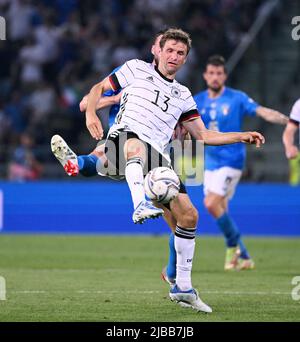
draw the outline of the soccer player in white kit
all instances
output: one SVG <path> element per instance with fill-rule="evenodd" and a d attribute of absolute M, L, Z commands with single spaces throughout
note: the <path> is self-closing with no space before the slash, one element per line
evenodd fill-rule
<path fill-rule="evenodd" d="M 285 148 L 285 152 L 286 156 L 288 159 L 292 159 L 296 158 L 299 152 L 299 151 L 298 147 L 294 144 L 295 133 L 299 130 L 300 118 L 300 97 L 294 104 L 291 112 L 289 121 L 283 133 L 283 141 Z"/>
<path fill-rule="evenodd" d="M 168 29 L 162 37 L 160 43 L 159 63 L 157 67 L 139 60 L 132 60 L 127 62 L 115 73 L 93 86 L 90 92 L 86 114 L 86 125 L 92 137 L 99 140 L 104 135 L 101 123 L 95 112 L 98 98 L 108 89 L 124 88 L 121 100 L 121 106 L 115 123 L 108 133 L 107 144 L 112 143 L 124 142 L 117 154 L 115 161 L 118 165 L 118 172 L 124 172 L 131 193 L 134 209 L 133 218 L 134 222 L 142 222 L 149 218 L 162 215 L 163 211 L 145 199 L 145 193 L 143 185 L 145 169 L 144 165 L 149 164 L 146 148 L 151 149 L 163 161 L 169 161 L 169 155 L 164 151 L 171 138 L 176 125 L 179 121 L 193 137 L 206 143 L 215 145 L 237 143 L 235 142 L 253 143 L 258 146 L 265 141 L 263 136 L 257 132 L 227 133 L 214 132 L 206 129 L 197 111 L 196 106 L 190 91 L 175 80 L 176 73 L 185 62 L 191 46 L 191 41 L 188 34 L 179 29 Z M 211 312 L 211 308 L 201 301 L 197 291 L 192 287 L 191 276 L 192 264 L 195 246 L 195 236 L 198 217 L 198 213 L 186 193 L 181 193 L 170 203 L 170 209 L 177 222 L 175 233 L 175 246 L 177 258 L 176 273 L 176 285 L 170 289 L 169 298 L 181 305 L 188 306 L 198 311 Z M 126 161 L 122 166 L 121 158 Z"/>

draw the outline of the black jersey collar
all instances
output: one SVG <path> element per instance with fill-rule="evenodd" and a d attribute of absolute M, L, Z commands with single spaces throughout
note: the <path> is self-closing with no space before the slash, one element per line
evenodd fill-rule
<path fill-rule="evenodd" d="M 174 79 L 170 79 L 164 76 L 159 70 L 157 66 L 155 66 L 155 71 L 165 80 L 171 83 L 175 80 Z"/>

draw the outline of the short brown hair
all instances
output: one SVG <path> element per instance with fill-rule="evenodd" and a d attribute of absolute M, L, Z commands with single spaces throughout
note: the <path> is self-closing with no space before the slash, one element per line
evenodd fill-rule
<path fill-rule="evenodd" d="M 153 40 L 153 45 L 154 45 L 158 37 L 162 36 L 168 29 L 169 28 L 165 28 L 163 29 L 162 29 L 157 32 L 156 33 Z"/>
<path fill-rule="evenodd" d="M 206 70 L 208 65 L 218 66 L 222 66 L 224 68 L 225 74 L 226 72 L 226 61 L 224 57 L 220 55 L 213 55 L 209 57 L 206 63 Z"/>
<path fill-rule="evenodd" d="M 189 34 L 186 32 L 180 29 L 176 28 L 169 28 L 162 36 L 162 37 L 160 41 L 160 48 L 162 49 L 164 46 L 167 40 L 172 40 L 179 41 L 183 43 L 187 46 L 187 54 L 188 54 L 192 46 L 192 41 Z"/>

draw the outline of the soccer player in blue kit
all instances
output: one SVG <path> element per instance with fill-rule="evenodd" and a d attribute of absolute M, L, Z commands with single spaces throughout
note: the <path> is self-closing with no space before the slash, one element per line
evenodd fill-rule
<path fill-rule="evenodd" d="M 230 270 L 237 269 L 241 270 L 254 268 L 254 262 L 251 258 L 241 238 L 240 231 L 228 211 L 228 202 L 232 197 L 236 187 L 241 177 L 246 155 L 246 149 L 244 144 L 238 143 L 232 145 L 212 146 L 205 146 L 204 197 L 204 204 L 208 211 L 216 221 L 218 226 L 224 235 L 227 247 L 226 252 L 224 270 Z M 286 125 L 288 121 L 288 117 L 277 111 L 261 106 L 251 99 L 248 95 L 241 91 L 234 89 L 225 86 L 227 75 L 226 76 L 225 60 L 222 56 L 216 55 L 210 57 L 207 62 L 203 76 L 207 86 L 207 90 L 200 92 L 194 96 L 197 107 L 207 129 L 223 132 L 230 132 L 228 131 L 240 132 L 242 123 L 245 116 L 259 116 L 267 121 L 279 124 Z"/>

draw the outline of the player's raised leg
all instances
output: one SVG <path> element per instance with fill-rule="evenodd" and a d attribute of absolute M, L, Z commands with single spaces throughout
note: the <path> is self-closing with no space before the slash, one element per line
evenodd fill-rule
<path fill-rule="evenodd" d="M 54 155 L 63 167 L 66 173 L 70 176 L 77 176 L 79 172 L 79 169 L 77 156 L 71 149 L 67 144 L 62 137 L 58 135 L 54 135 L 51 139 L 51 149 Z"/>
<path fill-rule="evenodd" d="M 95 150 L 91 154 L 87 155 L 83 155 L 77 156 L 68 145 L 62 137 L 58 135 L 54 135 L 51 140 L 51 149 L 56 158 L 60 162 L 64 169 L 66 173 L 70 176 L 77 176 L 79 173 L 87 177 L 97 175 L 97 163 L 101 162 L 101 164 L 105 162 L 104 148 L 104 144 L 97 146 Z"/>
<path fill-rule="evenodd" d="M 155 218 L 163 215 L 163 210 L 154 206 L 151 202 L 146 200 L 145 196 L 144 183 L 144 166 L 146 159 L 146 148 L 143 142 L 136 138 L 130 138 L 125 142 L 124 149 L 124 153 L 126 161 L 125 174 L 126 180 L 128 184 L 131 194 L 134 208 L 134 212 L 132 218 L 134 223 L 143 223 L 146 219 L 151 218 Z"/>
<path fill-rule="evenodd" d="M 196 228 L 198 219 L 198 212 L 191 202 L 188 195 L 184 193 L 180 193 L 170 204 L 171 211 L 177 221 L 177 225 L 175 231 L 175 238 L 174 238 L 177 257 L 176 274 L 176 285 L 170 289 L 169 295 L 172 301 L 174 301 L 184 306 L 189 306 L 197 311 L 212 312 L 212 309 L 201 300 L 197 291 L 193 288 L 191 276 L 195 245 Z"/>
<path fill-rule="evenodd" d="M 105 153 L 105 143 L 101 142 L 99 142 L 96 148 L 88 155 L 82 155 L 78 156 L 78 160 L 79 170 L 80 174 L 86 177 L 89 177 L 97 175 L 103 175 L 99 171 L 100 166 L 104 166 L 106 165 L 107 159 Z"/>

